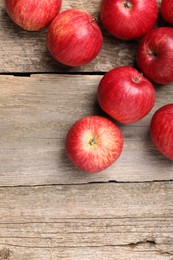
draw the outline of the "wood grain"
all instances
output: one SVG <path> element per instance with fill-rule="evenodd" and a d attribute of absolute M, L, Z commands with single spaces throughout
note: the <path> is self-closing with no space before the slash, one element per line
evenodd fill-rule
<path fill-rule="evenodd" d="M 99 12 L 100 0 L 85 1 L 81 0 L 76 1 L 74 0 L 69 1 L 67 0 L 63 0 L 62 9 L 63 10 L 70 8 L 76 8 L 84 10 L 90 13 L 95 17 L 96 17 L 103 33 L 104 43 L 100 53 L 96 59 L 87 65 L 75 68 L 70 68 L 62 65 L 55 61 L 48 52 L 46 46 L 46 30 L 39 32 L 27 32 L 20 28 L 11 21 L 4 9 L 3 0 L 0 4 L 0 53 L 0 61 L 2 61 L 0 65 L 0 72 L 4 73 L 25 72 L 65 72 L 103 72 L 108 71 L 114 67 L 122 65 L 129 65 L 133 66 L 135 62 L 135 54 L 137 45 L 137 41 L 124 42 L 109 35 L 103 27 L 100 21 Z M 160 3 L 160 0 L 157 1 Z"/>
<path fill-rule="evenodd" d="M 65 138 L 68 131 L 72 124 L 78 119 L 85 116 L 94 114 L 106 116 L 99 107 L 96 97 L 97 86 L 102 76 L 94 75 L 31 75 L 31 77 L 0 76 L 0 147 L 0 186 L 32 185 L 53 184 L 65 184 L 114 181 L 123 182 L 134 182 L 160 180 L 173 180 L 173 163 L 160 155 L 153 146 L 149 137 L 149 127 L 151 118 L 156 109 L 164 104 L 172 102 L 172 85 L 167 85 L 160 87 L 156 86 L 157 94 L 157 101 L 155 106 L 148 116 L 140 121 L 130 125 L 124 125 L 118 124 L 123 134 L 125 141 L 123 152 L 118 161 L 109 168 L 97 174 L 86 174 L 81 172 L 73 166 L 66 156 L 65 149 Z"/>
<path fill-rule="evenodd" d="M 103 48 L 97 58 L 87 65 L 76 68 L 69 68 L 57 63 L 49 54 L 46 47 L 46 30 L 39 32 L 26 32 L 13 23 L 5 12 L 2 0 L 0 5 L 0 73 L 20 74 L 17 76 L 0 75 L 0 246 L 0 260 L 131 260 L 173 260 L 173 183 L 167 180 L 173 180 L 173 163 L 162 157 L 153 146 L 149 137 L 149 127 L 151 118 L 156 109 L 168 103 L 172 103 L 172 91 L 173 85 L 156 86 L 157 96 L 156 104 L 148 116 L 136 123 L 124 126 L 114 121 L 120 128 L 123 134 L 125 142 L 123 153 L 116 163 L 106 170 L 98 174 L 85 174 L 76 169 L 70 162 L 66 156 L 65 149 L 65 137 L 72 124 L 81 117 L 94 114 L 106 116 L 99 107 L 96 96 L 97 86 L 102 76 L 100 72 L 105 72 L 116 66 L 135 64 L 135 54 L 138 41 L 128 42 L 123 42 L 110 36 L 103 27 L 100 21 L 99 14 L 100 0 L 87 1 L 79 0 L 63 0 L 62 10 L 70 8 L 78 8 L 89 12 L 98 19 L 104 38 Z M 87 74 L 93 73 L 98 75 L 80 75 L 83 71 Z M 44 72 L 61 74 L 40 74 Z M 74 72 L 78 75 L 69 75 Z M 32 73 L 26 77 L 27 73 Z"/>
<path fill-rule="evenodd" d="M 143 260 L 169 260 L 173 259 L 173 183 L 169 182 L 162 183 L 130 184 L 103 184 L 81 185 L 64 185 L 45 187 L 36 187 L 0 188 L 0 257 L 4 254 L 9 255 L 6 259 L 15 260 L 43 259 L 90 260 L 110 259 L 113 260 L 130 259 Z"/>

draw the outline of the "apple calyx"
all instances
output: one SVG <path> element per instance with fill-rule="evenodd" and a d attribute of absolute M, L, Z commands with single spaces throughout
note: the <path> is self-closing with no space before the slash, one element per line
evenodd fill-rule
<path fill-rule="evenodd" d="M 90 146 L 93 146 L 97 144 L 96 139 L 95 137 L 94 137 L 90 139 L 88 143 L 89 143 Z"/>
<path fill-rule="evenodd" d="M 130 9 L 132 8 L 133 4 L 132 5 L 131 1 L 127 0 L 125 0 L 124 3 L 123 3 L 125 8 Z"/>
<path fill-rule="evenodd" d="M 136 78 L 132 78 L 132 81 L 135 83 L 139 83 L 141 78 L 143 75 L 143 73 L 139 73 L 137 77 Z"/>

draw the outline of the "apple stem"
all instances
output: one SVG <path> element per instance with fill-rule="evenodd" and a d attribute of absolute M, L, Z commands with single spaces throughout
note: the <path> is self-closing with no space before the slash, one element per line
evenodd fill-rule
<path fill-rule="evenodd" d="M 155 59 L 157 57 L 157 53 L 156 52 L 149 49 L 147 51 L 149 55 L 153 56 Z"/>
<path fill-rule="evenodd" d="M 143 75 L 143 73 L 142 73 L 138 74 L 138 76 L 136 78 L 132 79 L 134 83 L 139 83 L 140 80 Z"/>
<path fill-rule="evenodd" d="M 96 22 L 96 18 L 94 18 L 91 20 L 91 24 L 95 22 Z"/>

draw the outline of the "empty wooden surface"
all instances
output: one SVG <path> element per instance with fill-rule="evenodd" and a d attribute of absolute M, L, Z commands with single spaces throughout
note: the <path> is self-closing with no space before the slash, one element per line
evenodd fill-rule
<path fill-rule="evenodd" d="M 88 65 L 76 68 L 68 68 L 55 62 L 48 52 L 45 45 L 46 30 L 36 33 L 25 32 L 12 22 L 5 12 L 2 0 L 0 4 L 0 171 L 0 260 L 105 260 L 173 260 L 173 163 L 158 153 L 152 144 L 149 135 L 149 127 L 152 114 L 161 106 L 172 102 L 172 93 L 173 85 L 155 86 L 157 95 L 156 103 L 150 114 L 140 121 L 129 125 L 121 125 L 114 121 L 120 128 L 123 134 L 125 143 L 122 155 L 114 165 L 99 174 L 86 174 L 76 169 L 70 162 L 66 156 L 65 149 L 65 137 L 71 125 L 78 119 L 87 115 L 99 115 L 106 116 L 98 105 L 96 96 L 97 86 L 104 73 L 115 66 L 135 64 L 135 53 L 138 41 L 130 42 L 122 42 L 110 36 L 103 27 L 99 19 L 99 0 L 90 1 L 76 0 L 63 0 L 62 10 L 69 8 L 79 8 L 87 11 L 97 18 L 104 36 L 104 42 L 102 50 L 98 57 Z"/>
<path fill-rule="evenodd" d="M 123 259 L 166 260 L 173 260 L 173 192 L 172 194 L 173 185 L 170 181 L 165 183 L 117 184 L 64 185 L 41 187 L 0 188 L 0 212 L 1 216 L 0 223 L 0 255 L 5 253 L 9 255 L 9 259 L 29 260 L 32 259 L 72 259 L 76 260 L 85 259 L 91 259 L 98 260 L 102 259 L 119 260 Z"/>

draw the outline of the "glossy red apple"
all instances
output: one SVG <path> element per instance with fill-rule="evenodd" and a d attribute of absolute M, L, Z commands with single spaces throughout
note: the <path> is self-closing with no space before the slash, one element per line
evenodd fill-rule
<path fill-rule="evenodd" d="M 47 45 L 48 49 L 54 58 L 59 62 L 66 65 L 71 66 L 79 66 L 88 63 L 92 60 L 97 56 L 101 49 L 103 40 L 101 31 L 95 20 L 91 15 L 83 11 L 75 9 L 70 9 L 60 13 L 52 22 L 49 28 L 47 36 Z"/>
<path fill-rule="evenodd" d="M 24 29 L 30 31 L 37 31 L 49 25 L 50 23 L 59 12 L 60 10 L 62 0 L 10 0 L 4 0 L 6 10 L 9 15 L 14 22 Z"/>
<path fill-rule="evenodd" d="M 151 122 L 150 129 L 151 138 L 153 143 L 156 147 L 163 155 L 171 160 L 173 160 L 173 104 L 169 104 L 167 105 L 166 105 L 157 110 L 152 118 Z"/>
<path fill-rule="evenodd" d="M 164 84 L 173 82 L 173 29 L 168 27 L 162 27 L 152 30 L 144 36 L 139 45 L 137 51 L 137 63 L 140 68 L 145 75 L 152 81 L 157 83 Z"/>
<path fill-rule="evenodd" d="M 130 40 L 138 38 L 147 33 L 155 24 L 158 17 L 158 8 L 156 0 L 101 0 L 101 6 L 100 13 L 102 22 L 106 29 L 114 36 L 123 40 Z"/>
<path fill-rule="evenodd" d="M 173 1 L 171 0 L 162 0 L 161 2 L 161 6 L 160 11 L 163 18 L 163 19 L 172 24 L 173 24 Z"/>
<path fill-rule="evenodd" d="M 153 86 L 149 80 L 144 77 L 141 73 L 134 68 L 129 66 L 121 66 L 116 68 L 115 68 L 105 74 L 101 80 L 99 84 L 97 93 L 98 101 L 101 107 L 105 112 L 118 121 L 125 124 L 132 123 L 141 119 L 149 113 L 153 106 L 155 102 L 155 90 Z"/>
<path fill-rule="evenodd" d="M 123 138 L 121 133 L 119 129 L 113 122 L 108 119 L 104 117 L 98 116 L 89 116 L 80 119 L 76 121 L 69 131 L 66 138 L 66 151 L 69 158 L 75 166 L 83 171 L 92 173 L 101 171 L 105 169 L 116 161 L 120 155 L 122 151 L 123 145 Z"/>

